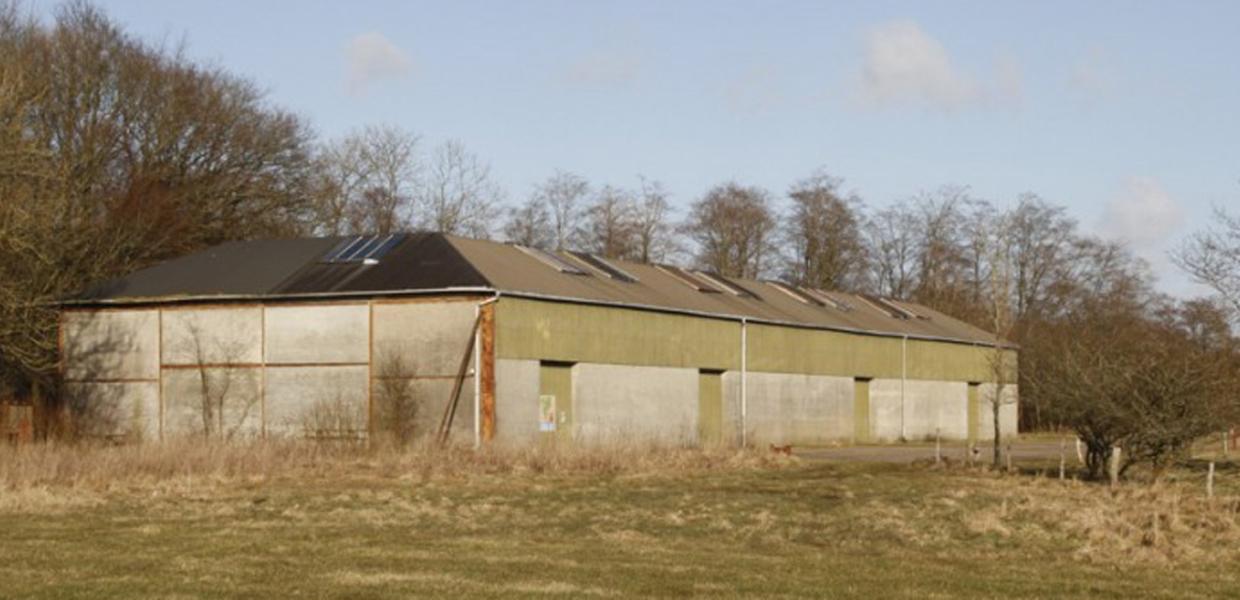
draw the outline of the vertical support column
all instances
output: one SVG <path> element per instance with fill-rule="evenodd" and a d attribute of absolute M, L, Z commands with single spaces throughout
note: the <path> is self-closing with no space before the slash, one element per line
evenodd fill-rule
<path fill-rule="evenodd" d="M 747 418 L 748 414 L 747 381 L 747 319 L 742 318 L 741 322 L 740 349 L 740 373 L 741 429 L 741 448 L 747 447 Z"/>
<path fill-rule="evenodd" d="M 496 302 L 481 305 L 479 336 L 479 359 L 475 366 L 479 373 L 478 382 L 480 391 L 481 415 L 481 440 L 486 443 L 493 440 L 495 432 L 496 408 L 495 351 L 495 314 Z"/>
<path fill-rule="evenodd" d="M 165 440 L 165 425 L 166 413 L 164 391 L 164 352 L 163 343 L 164 337 L 163 332 L 164 312 L 162 308 L 157 310 L 157 348 L 156 352 L 158 365 L 157 384 L 158 390 L 157 395 L 159 406 L 159 418 L 158 437 L 161 442 Z"/>
<path fill-rule="evenodd" d="M 906 391 L 907 369 L 907 348 L 908 336 L 904 335 L 902 339 L 901 352 L 901 374 L 900 397 L 900 419 L 901 441 L 908 441 L 906 425 Z"/>
<path fill-rule="evenodd" d="M 374 355 L 374 299 L 367 301 L 368 318 L 367 331 L 368 336 L 367 347 L 367 376 L 366 389 L 367 411 L 367 443 L 374 439 L 375 431 L 375 421 L 373 399 L 374 375 L 373 361 Z"/>
<path fill-rule="evenodd" d="M 266 364 L 267 356 L 266 333 L 266 312 L 267 308 L 265 304 L 259 304 L 260 316 L 260 333 L 259 384 L 260 419 L 260 436 L 263 440 L 267 438 L 268 419 L 267 418 L 267 368 Z"/>

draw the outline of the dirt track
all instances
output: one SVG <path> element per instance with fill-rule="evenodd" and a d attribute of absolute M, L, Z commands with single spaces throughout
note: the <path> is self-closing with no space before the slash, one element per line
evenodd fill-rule
<path fill-rule="evenodd" d="M 906 463 L 926 459 L 932 460 L 936 454 L 934 444 L 919 444 L 913 445 L 872 446 L 868 445 L 834 448 L 793 448 L 794 455 L 811 460 L 826 460 L 852 462 L 873 462 Z M 1014 442 L 1012 448 L 1014 462 L 1046 460 L 1059 460 L 1060 442 L 1038 440 Z M 943 444 L 942 455 L 951 460 L 965 460 L 967 449 L 965 445 L 958 443 Z M 990 461 L 992 449 L 988 443 L 978 444 L 978 460 Z M 1066 450 L 1069 462 L 1073 464 L 1076 460 L 1074 447 L 1069 443 Z"/>

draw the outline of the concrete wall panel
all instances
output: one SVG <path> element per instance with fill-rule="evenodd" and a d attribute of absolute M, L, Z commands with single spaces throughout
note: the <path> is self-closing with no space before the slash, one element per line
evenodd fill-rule
<path fill-rule="evenodd" d="M 966 439 L 968 434 L 968 384 L 963 382 L 908 380 L 903 385 L 903 400 L 901 381 L 897 379 L 876 379 L 870 383 L 871 429 L 875 441 L 889 442 L 899 440 L 902 436 L 911 441 L 933 439 L 937 428 L 944 439 Z"/>
<path fill-rule="evenodd" d="M 227 309 L 165 310 L 162 314 L 163 321 L 161 331 L 162 363 L 168 365 L 259 363 L 262 359 L 262 307 Z"/>
<path fill-rule="evenodd" d="M 366 363 L 369 359 L 369 309 L 367 305 L 322 305 L 269 307 L 266 314 L 267 363 Z"/>
<path fill-rule="evenodd" d="M 667 443 L 697 443 L 698 370 L 694 369 L 595 364 L 586 363 L 573 366 L 573 414 L 575 438 L 588 443 L 593 442 L 635 438 Z"/>
<path fill-rule="evenodd" d="M 875 379 L 870 382 L 870 417 L 871 437 L 874 442 L 890 442 L 899 440 L 902 435 L 902 404 L 901 381 L 897 379 Z"/>
<path fill-rule="evenodd" d="M 913 440 L 933 440 L 937 430 L 944 439 L 966 439 L 968 434 L 968 418 L 967 383 L 959 382 L 909 380 L 907 384 L 906 415 L 906 435 Z"/>
<path fill-rule="evenodd" d="M 445 301 L 390 304 L 381 303 L 374 306 L 374 333 L 373 338 L 375 365 L 378 370 L 389 360 L 400 360 L 414 374 L 421 376 L 455 376 L 472 334 L 477 303 L 473 301 Z"/>
<path fill-rule="evenodd" d="M 260 370 L 255 368 L 210 368 L 205 370 L 207 386 L 205 390 L 202 385 L 204 373 L 196 369 L 165 370 L 163 378 L 164 420 L 165 437 L 203 434 L 205 430 L 204 414 L 218 415 L 218 406 L 223 405 L 222 415 L 217 417 L 211 426 L 212 434 L 233 439 L 258 435 L 261 431 Z M 210 403 L 213 408 L 208 413 L 204 408 L 204 403 Z"/>
<path fill-rule="evenodd" d="M 159 387 L 157 382 L 140 382 L 136 383 L 70 383 L 66 385 L 66 396 L 80 415 L 78 424 L 89 436 L 123 436 L 138 440 L 158 440 L 160 433 L 159 422 L 160 418 Z"/>
<path fill-rule="evenodd" d="M 854 382 L 853 378 L 752 372 L 748 376 L 748 427 L 752 444 L 818 444 L 851 439 L 853 435 Z"/>
<path fill-rule="evenodd" d="M 443 417 L 455 382 L 450 378 L 406 380 L 409 394 L 417 406 L 414 430 L 415 438 L 421 439 L 428 435 L 433 435 Z M 474 420 L 475 412 L 474 379 L 471 375 L 465 379 L 462 386 L 451 432 L 451 442 L 472 444 L 474 440 Z M 376 405 L 383 402 L 383 381 L 376 381 L 373 392 Z M 376 434 L 383 434 L 383 423 L 376 423 Z"/>
<path fill-rule="evenodd" d="M 64 359 L 67 379 L 75 381 L 157 379 L 159 375 L 159 329 L 158 310 L 110 310 L 97 312 L 67 311 L 64 317 Z"/>
<path fill-rule="evenodd" d="M 1018 387 L 1014 384 L 1005 385 L 1000 404 L 1000 433 L 1003 438 L 1017 434 L 1018 420 L 1018 400 L 1019 394 Z M 993 403 L 996 387 L 995 383 L 982 383 L 979 390 L 979 439 L 992 440 L 994 436 L 993 411 Z"/>
<path fill-rule="evenodd" d="M 535 442 L 539 433 L 538 427 L 539 361 L 528 360 L 498 359 L 495 367 L 496 389 L 496 428 L 494 440 L 498 443 L 515 445 Z"/>
<path fill-rule="evenodd" d="M 266 371 L 266 422 L 268 435 L 296 437 L 308 434 L 329 436 L 336 435 L 365 435 L 368 425 L 367 366 L 322 366 L 316 367 L 269 368 Z"/>

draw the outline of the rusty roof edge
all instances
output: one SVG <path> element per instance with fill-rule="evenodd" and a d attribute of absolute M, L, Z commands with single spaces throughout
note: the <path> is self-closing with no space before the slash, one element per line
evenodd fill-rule
<path fill-rule="evenodd" d="M 704 311 L 646 304 L 581 298 L 512 290 L 504 290 L 491 287 L 470 286 L 424 289 L 260 295 L 210 295 L 67 301 L 59 304 L 63 307 L 78 307 L 83 308 L 121 306 L 195 303 L 215 301 L 242 301 L 259 302 L 266 301 L 367 298 L 479 293 L 557 302 L 602 306 L 607 306 L 759 324 L 848 333 L 902 339 L 902 338 L 1012 349 L 1019 349 L 1018 345 L 1008 342 L 997 344 L 993 341 L 890 331 L 881 331 L 843 326 L 827 325 Z"/>

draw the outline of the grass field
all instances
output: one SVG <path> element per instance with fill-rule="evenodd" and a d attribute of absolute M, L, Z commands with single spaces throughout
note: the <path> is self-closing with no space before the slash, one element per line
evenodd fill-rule
<path fill-rule="evenodd" d="M 64 448 L 0 455 L 0 596 L 78 598 L 131 596 L 204 597 L 612 596 L 721 596 L 881 598 L 972 597 L 1240 597 L 1240 522 L 1236 471 L 1221 471 L 1217 497 L 1207 503 L 1195 472 L 1154 488 L 1132 484 L 1113 494 L 1102 486 L 922 465 L 823 464 L 752 454 L 614 451 L 608 456 L 453 457 L 426 452 L 391 457 L 353 450 L 306 457 L 297 450 L 184 448 L 89 450 L 101 456 L 83 458 Z"/>

